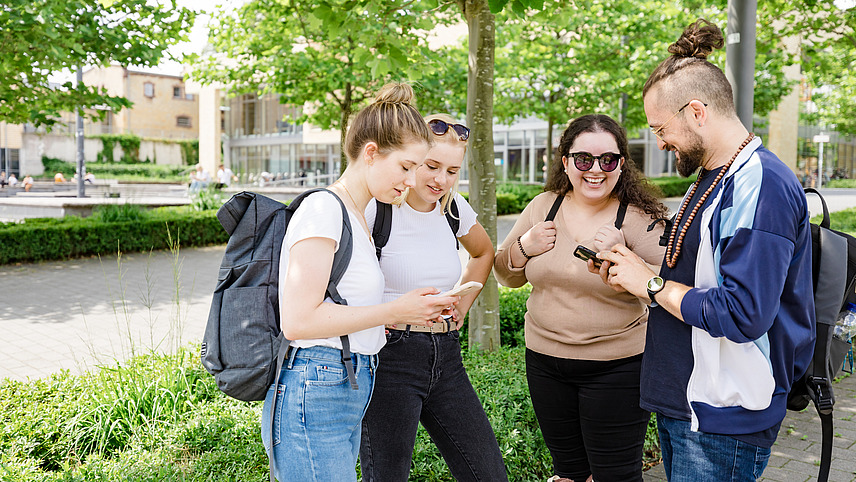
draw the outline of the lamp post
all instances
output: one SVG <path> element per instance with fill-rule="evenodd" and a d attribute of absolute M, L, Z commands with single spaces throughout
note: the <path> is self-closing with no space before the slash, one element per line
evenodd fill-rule
<path fill-rule="evenodd" d="M 813 137 L 813 142 L 818 143 L 818 154 L 817 177 L 817 188 L 822 187 L 823 177 L 823 161 L 824 143 L 828 143 L 830 140 L 830 136 L 822 133 Z"/>

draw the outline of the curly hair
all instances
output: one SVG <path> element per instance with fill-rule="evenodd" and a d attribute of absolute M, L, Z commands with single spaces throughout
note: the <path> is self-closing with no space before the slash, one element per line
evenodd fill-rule
<path fill-rule="evenodd" d="M 597 133 L 602 132 L 611 134 L 615 139 L 624 162 L 621 173 L 611 195 L 615 197 L 622 203 L 635 206 L 641 209 L 653 219 L 666 217 L 667 209 L 657 198 L 653 193 L 655 189 L 638 169 L 630 156 L 629 148 L 625 129 L 609 116 L 597 114 L 591 114 L 582 116 L 571 121 L 561 136 L 556 159 L 567 156 L 571 147 L 578 136 L 584 133 Z M 548 177 L 545 187 L 545 191 L 551 191 L 563 196 L 574 189 L 564 169 L 564 165 L 560 162 L 553 162 Z"/>

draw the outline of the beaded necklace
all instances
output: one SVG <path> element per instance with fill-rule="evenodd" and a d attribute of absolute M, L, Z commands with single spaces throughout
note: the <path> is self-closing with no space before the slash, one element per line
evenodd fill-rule
<path fill-rule="evenodd" d="M 687 231 L 698 211 L 711 193 L 736 159 L 739 154 L 754 137 L 754 133 L 750 133 L 729 161 L 722 168 L 712 183 L 704 193 L 693 208 L 686 221 L 681 228 L 680 233 L 677 237 L 677 242 L 675 242 L 676 234 L 674 227 L 671 231 L 665 257 L 668 267 L 673 269 L 675 266 L 680 253 L 683 241 Z M 703 176 L 699 176 L 691 189 L 690 193 L 686 197 L 675 219 L 673 226 L 679 226 L 688 205 L 698 187 Z"/>

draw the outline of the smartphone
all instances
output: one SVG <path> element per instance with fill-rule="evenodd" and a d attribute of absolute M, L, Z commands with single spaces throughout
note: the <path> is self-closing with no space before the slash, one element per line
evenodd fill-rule
<path fill-rule="evenodd" d="M 473 292 L 477 291 L 481 289 L 483 284 L 475 281 L 470 281 L 454 288 L 448 291 L 441 293 L 436 296 L 464 296 Z"/>
<path fill-rule="evenodd" d="M 587 261 L 590 259 L 594 261 L 594 266 L 599 269 L 603 261 L 596 257 L 596 252 L 582 245 L 578 245 L 573 254 L 578 258 L 582 260 Z"/>

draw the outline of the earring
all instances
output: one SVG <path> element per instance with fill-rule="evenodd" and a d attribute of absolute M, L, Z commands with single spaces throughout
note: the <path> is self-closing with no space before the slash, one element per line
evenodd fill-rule
<path fill-rule="evenodd" d="M 701 127 L 702 127 L 702 123 L 699 123 L 698 126 Z"/>

